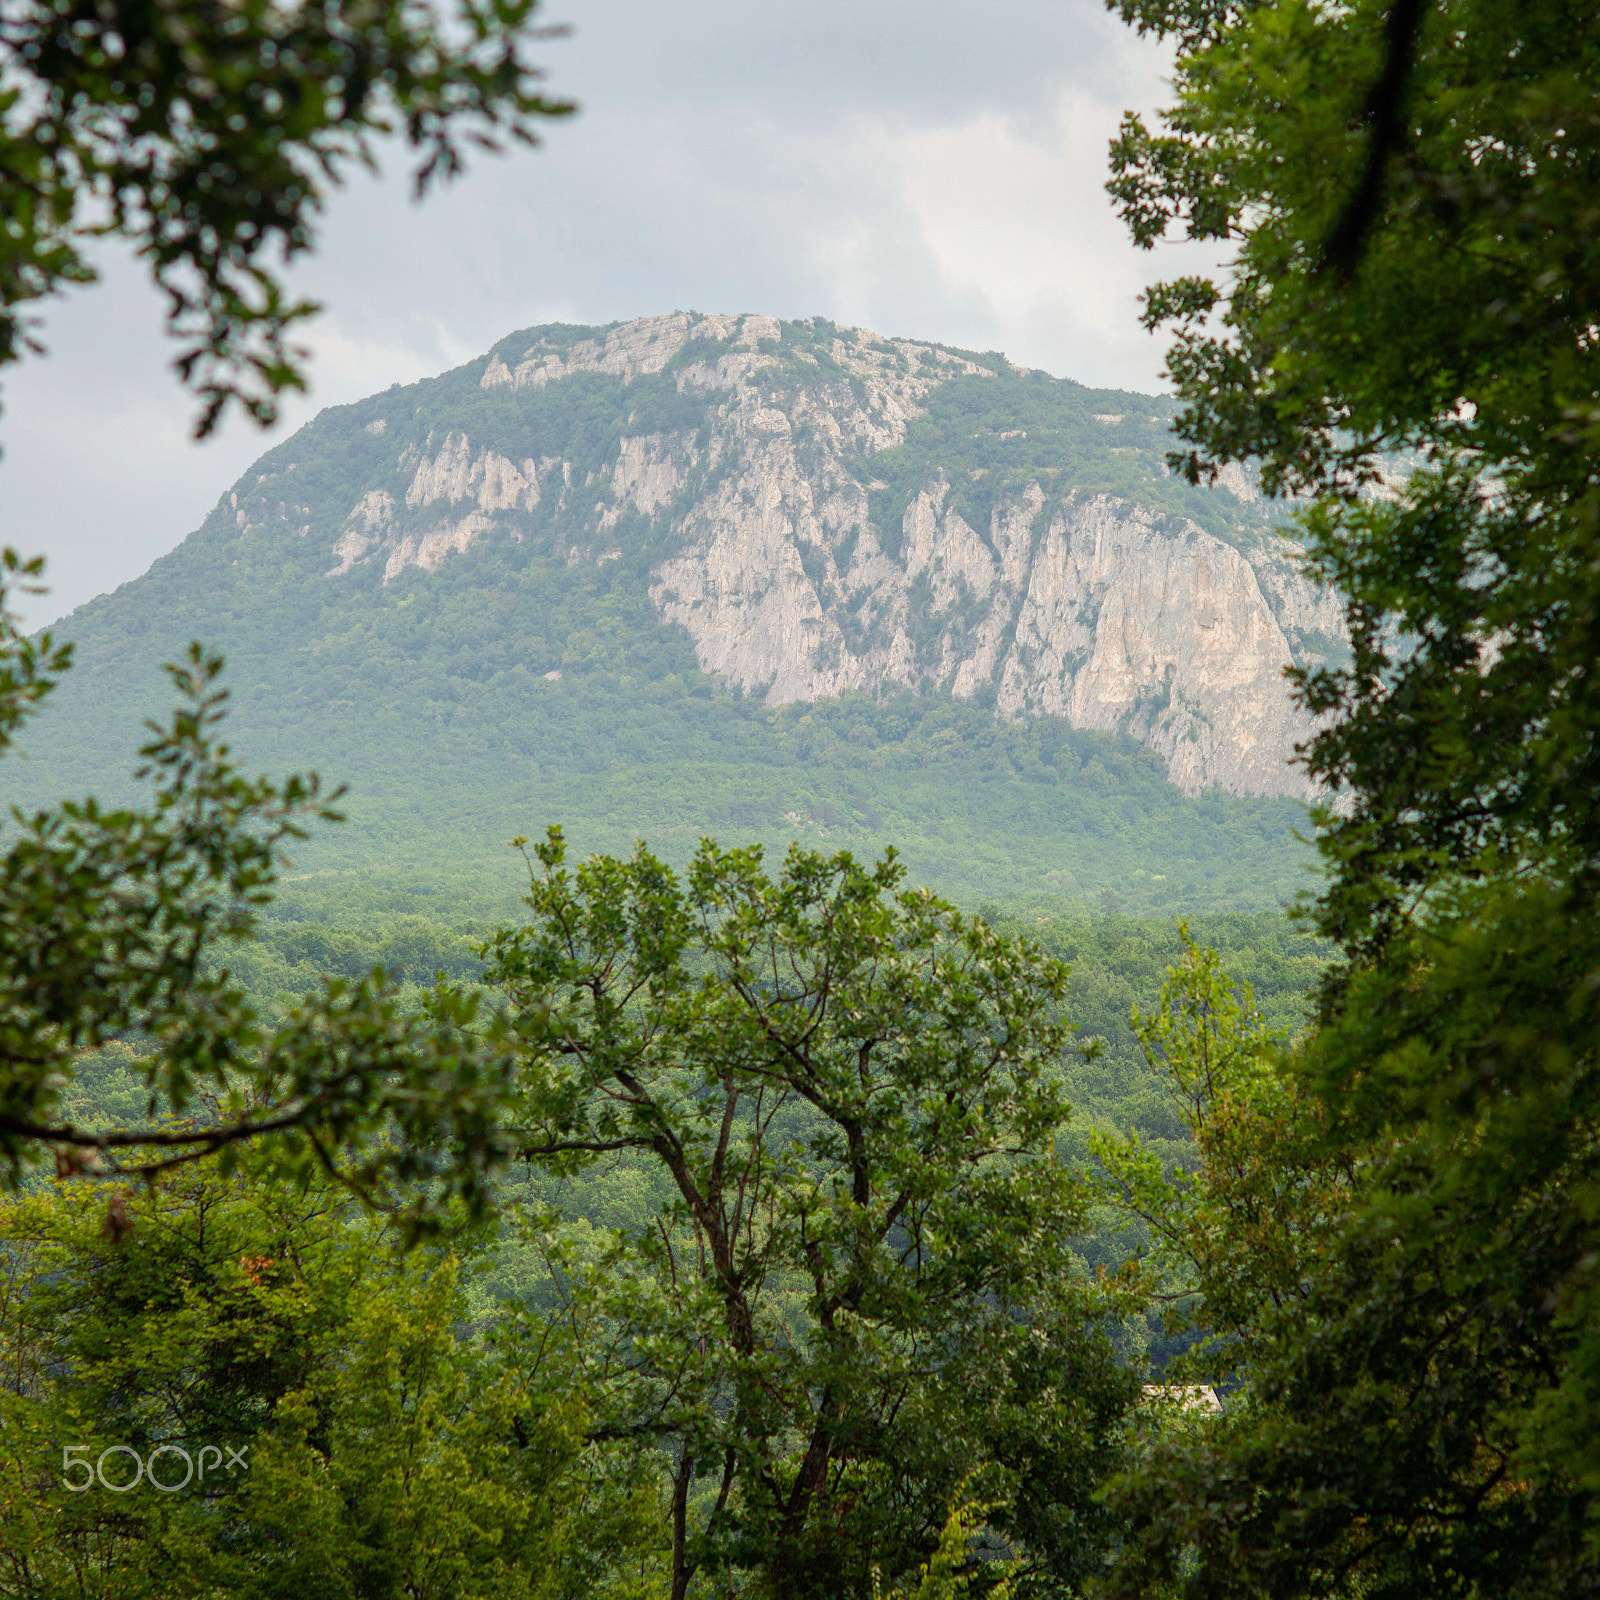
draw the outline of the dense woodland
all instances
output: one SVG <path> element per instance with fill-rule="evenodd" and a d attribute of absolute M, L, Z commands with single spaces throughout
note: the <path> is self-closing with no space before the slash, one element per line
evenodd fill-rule
<path fill-rule="evenodd" d="M 1182 235 L 1227 254 L 1227 271 L 1158 285 L 1144 311 L 1171 336 L 1173 494 L 1238 460 L 1297 503 L 1310 569 L 1344 596 L 1352 651 L 1290 675 L 1321 728 L 1302 759 L 1336 800 L 1313 817 L 1321 871 L 1296 922 L 1195 892 L 1185 928 L 1119 882 L 1053 882 L 1060 858 L 1007 846 L 1017 892 L 932 894 L 891 852 L 761 848 L 758 828 L 650 846 L 645 807 L 610 853 L 552 829 L 445 865 L 317 860 L 341 801 L 312 776 L 259 777 L 227 748 L 222 660 L 197 644 L 176 660 L 135 788 L 12 811 L 0 854 L 0 1596 L 810 1597 L 1579 1600 L 1600 1588 L 1600 812 L 1600 339 L 1600 22 L 1562 0 L 1227 4 L 1118 0 L 1124 20 L 1174 46 L 1170 106 L 1121 126 L 1110 191 L 1139 244 Z M 433 168 L 451 169 L 455 136 L 554 114 L 519 48 L 530 7 L 495 4 L 462 54 L 425 10 L 239 9 L 213 31 L 138 9 L 18 8 L 0 42 L 31 87 L 0 108 L 11 153 L 0 283 L 9 309 L 88 274 L 78 248 L 107 224 L 143 245 L 187 335 L 204 424 L 235 400 L 262 413 L 298 376 L 283 336 L 300 316 L 257 253 L 307 248 L 321 184 L 393 115 Z M 1188 816 L 1125 751 L 1047 727 L 991 731 L 951 706 L 846 705 L 747 721 L 799 771 L 912 772 L 976 800 L 961 844 L 984 868 L 982 771 L 1095 801 L 1100 836 Z M 0 749 L 13 758 L 71 673 L 70 650 L 0 622 Z M 326 92 L 284 109 L 284 58 Z M 5 587 L 37 581 L 41 566 L 5 550 Z M 22 325 L 7 311 L 0 360 L 17 358 Z"/>
<path fill-rule="evenodd" d="M 1100 904 L 1060 903 L 1053 913 L 983 902 L 968 910 L 1006 937 L 1024 939 L 1071 970 L 1065 1011 L 1081 1044 L 1097 1041 L 1099 1053 L 1088 1062 L 1076 1051 L 1063 1068 L 1073 1110 L 1060 1147 L 1078 1160 L 1090 1161 L 1089 1131 L 1137 1132 L 1176 1161 L 1193 1163 L 1194 1149 L 1180 1106 L 1150 1062 L 1130 1024 L 1131 1013 L 1154 1008 L 1171 965 L 1183 955 L 1185 934 L 1218 954 L 1231 983 L 1250 992 L 1266 1026 L 1288 1040 L 1305 1030 L 1314 986 L 1333 947 L 1280 912 L 1202 914 L 1186 919 L 1136 916 Z M 499 926 L 515 920 L 523 884 L 508 871 L 504 905 L 461 886 L 452 894 L 434 883 L 422 894 L 349 872 L 324 882 L 291 882 L 281 887 L 260 921 L 256 939 L 226 954 L 227 972 L 262 1013 L 282 1013 L 330 979 L 357 982 L 381 967 L 407 1005 L 419 1006 L 439 978 L 474 987 L 483 984 L 485 946 Z M 75 1123 L 130 1126 L 141 1118 L 146 1096 L 136 1040 L 112 1042 L 80 1062 L 63 1106 Z M 609 1193 L 617 1178 L 604 1172 L 565 1180 L 563 1207 L 597 1225 L 615 1225 L 622 1217 L 609 1202 L 588 1195 Z M 1099 1261 L 1120 1248 L 1108 1237 L 1083 1246 L 1086 1260 Z"/>
<path fill-rule="evenodd" d="M 956 1016 L 888 1040 L 876 1094 L 914 1089 L 900 1115 L 877 1121 L 873 1167 L 903 1170 L 910 1138 L 918 1199 L 883 1235 L 892 1279 L 915 1240 L 909 1305 L 857 1308 L 878 1333 L 822 1354 L 869 1382 L 858 1425 L 887 1430 L 860 1485 L 820 1481 L 821 1524 L 785 1532 L 785 1517 L 723 1516 L 729 1498 L 662 1477 L 713 1432 L 726 1437 L 742 1362 L 817 1361 L 805 1253 L 775 1225 L 835 1162 L 808 1075 L 769 1108 L 759 1035 L 728 1055 L 719 1116 L 759 1261 L 738 1271 L 769 1342 L 710 1361 L 687 1393 L 675 1360 L 709 1310 L 676 1291 L 675 1253 L 706 1251 L 708 1225 L 654 1139 L 622 1136 L 602 1105 L 591 1151 L 573 1134 L 569 1093 L 530 1077 L 505 1100 L 500 1162 L 483 1189 L 431 1209 L 420 1237 L 357 1177 L 353 1192 L 312 1167 L 249 1153 L 128 1193 L 109 1228 L 99 1182 L 37 1173 L 5 1209 L 8 1359 L 40 1376 L 13 1393 L 11 1474 L 27 1485 L 37 1439 L 76 1429 L 65 1484 L 95 1461 L 113 1486 L 148 1459 L 155 1482 L 176 1482 L 203 1433 L 251 1465 L 225 1478 L 229 1538 L 215 1538 L 218 1462 L 210 1492 L 114 1503 L 98 1478 L 83 1499 L 26 1490 L 6 1512 L 19 1589 L 73 1582 L 108 1562 L 162 1594 L 183 1558 L 231 1594 L 276 1593 L 282 1583 L 409 1584 L 428 1592 L 648 1593 L 688 1585 L 702 1566 L 755 1560 L 821 1594 L 862 1581 L 869 1552 L 912 1566 L 942 1539 L 955 1571 L 978 1517 L 1030 1536 L 1014 1581 L 1092 1565 L 1106 1527 L 1085 1490 L 1109 1469 L 1135 1373 L 1156 1377 L 1195 1335 L 1111 1283 L 1151 1246 L 1150 1228 L 1116 1203 L 1099 1151 L 1126 1141 L 1178 1170 L 1197 1164 L 1193 1128 L 1130 1017 L 1160 1011 L 1165 975 L 1197 936 L 1222 953 L 1232 987 L 1260 996 L 1260 1026 L 1284 1040 L 1305 1029 L 1307 997 L 1330 948 L 1277 913 L 1210 915 L 1190 927 L 1081 904 L 1019 916 L 991 903 L 966 916 L 902 885 L 901 868 L 795 853 L 772 884 L 756 854 L 703 847 L 682 885 L 653 857 L 582 863 L 569 879 L 555 838 L 538 853 L 520 920 L 460 891 L 454 904 L 345 876 L 285 884 L 248 939 L 207 958 L 204 981 L 292 1031 L 322 996 L 375 980 L 400 1008 L 426 1014 L 448 984 L 501 1012 L 514 1036 L 550 1025 L 525 988 L 556 929 L 568 959 L 623 990 L 620 1008 L 584 1007 L 602 1055 L 620 1048 L 614 1029 L 682 1042 L 684 1083 L 661 1104 L 691 1162 L 706 1137 L 707 1066 L 737 1025 L 740 911 L 788 970 L 754 994 L 805 1016 L 801 1037 L 850 1032 L 863 1002 L 907 1014 L 884 967 L 905 963 L 927 992 L 911 1013 L 956 1004 Z M 1048 1395 L 1024 1402 L 1001 1382 L 982 1421 L 916 1351 L 965 1286 L 979 1289 L 947 1336 L 973 1341 L 971 1381 L 994 1385 L 1013 1323 L 992 1313 L 1019 1295 L 1056 1329 L 1055 1381 L 1089 1385 L 1094 1414 L 1055 1439 Z M 154 1040 L 132 1032 L 79 1055 L 58 1112 L 78 1128 L 109 1131 L 146 1125 Z M 1005 1205 L 1038 1213 L 1008 1248 L 1017 1282 L 998 1287 L 1004 1254 L 988 1223 L 995 1154 L 961 1154 L 979 1112 L 1043 1143 L 1044 1164 Z M 950 1085 L 961 1115 L 930 1115 L 904 1053 L 970 1049 L 976 1036 L 1025 1068 L 1000 1103 L 988 1048 Z M 876 952 L 861 992 L 827 995 L 827 972 L 864 936 Z M 720 906 L 710 938 L 683 920 L 680 950 L 651 948 L 687 900 Z M 800 1371 L 777 1439 L 804 1429 L 819 1378 Z M 941 1261 L 939 1227 L 978 1224 L 964 1255 Z M 823 1534 L 854 1501 L 849 1542 Z M 931 1427 L 942 1441 L 937 1471 L 921 1460 Z M 763 1443 L 722 1442 L 723 1467 Z M 942 1225 L 951 1190 L 978 1186 Z M 728 1092 L 735 1075 L 749 1079 L 754 1104 Z M 709 1193 L 716 1156 L 694 1172 Z M 975 1474 L 971 1452 L 1003 1455 Z"/>

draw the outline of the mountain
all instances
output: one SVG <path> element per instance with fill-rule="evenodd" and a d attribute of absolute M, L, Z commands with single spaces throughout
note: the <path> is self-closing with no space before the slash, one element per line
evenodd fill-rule
<path fill-rule="evenodd" d="M 1167 475 L 1170 400 L 1080 386 L 977 354 L 810 321 L 676 314 L 596 328 L 545 326 L 513 335 L 455 372 L 325 412 L 254 465 L 189 538 L 137 580 L 76 610 L 56 631 L 74 640 L 80 661 L 4 779 L 18 799 L 125 786 L 137 722 L 165 701 L 156 665 L 199 636 L 229 655 L 234 743 L 251 763 L 316 767 L 351 784 L 352 826 L 305 857 L 309 865 L 476 870 L 506 836 L 565 819 L 582 846 L 624 847 L 639 835 L 679 853 L 699 834 L 904 847 L 917 874 L 964 895 L 1112 892 L 1138 906 L 1262 902 L 1303 885 L 1303 778 L 1286 760 L 1310 725 L 1289 703 L 1282 667 L 1335 657 L 1344 645 L 1338 604 L 1299 575 L 1275 516 L 1243 473 L 1203 490 Z"/>

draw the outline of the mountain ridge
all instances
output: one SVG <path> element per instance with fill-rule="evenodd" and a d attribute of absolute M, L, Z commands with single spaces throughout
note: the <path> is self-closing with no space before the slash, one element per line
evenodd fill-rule
<path fill-rule="evenodd" d="M 893 486 L 860 466 L 905 448 L 911 428 L 953 382 L 1036 378 L 937 347 L 833 329 L 797 342 L 796 326 L 761 317 L 725 318 L 673 314 L 594 330 L 537 330 L 502 341 L 483 360 L 479 389 L 516 395 L 603 374 L 625 386 L 670 373 L 686 426 L 642 428 L 635 408 L 607 471 L 588 470 L 580 486 L 565 456 L 515 459 L 457 429 L 399 451 L 394 484 L 366 490 L 333 544 L 338 579 L 381 550 L 385 585 L 411 564 L 430 572 L 502 523 L 515 530 L 555 494 L 561 510 L 599 489 L 578 530 L 555 535 L 569 559 L 617 559 L 606 537 L 629 511 L 668 522 L 678 546 L 654 568 L 651 595 L 662 615 L 690 633 L 701 668 L 773 703 L 931 686 L 968 698 L 992 688 L 998 714 L 1060 714 L 1077 726 L 1126 730 L 1165 756 L 1173 780 L 1193 794 L 1213 782 L 1236 793 L 1307 794 L 1305 780 L 1286 760 L 1313 725 L 1289 703 L 1282 666 L 1326 659 L 1344 627 L 1336 599 L 1302 579 L 1241 474 L 1212 495 L 1212 526 L 1079 483 L 1041 487 L 1064 467 L 1017 462 L 976 528 L 962 513 L 946 463 L 924 470 L 898 520 L 880 497 Z M 1146 502 L 1155 483 L 1149 434 L 1122 413 L 1087 413 L 1113 436 L 1110 454 L 1139 457 Z M 1031 430 L 985 427 L 980 409 L 972 436 L 1003 447 Z M 1221 499 L 1232 501 L 1231 540 L 1217 531 Z M 397 514 L 407 512 L 439 511 L 426 526 Z M 1056 398 L 1079 389 L 1047 378 Z M 966 468 L 975 482 L 995 468 Z"/>
<path fill-rule="evenodd" d="M 54 631 L 77 642 L 81 663 L 27 743 L 33 761 L 5 777 L 16 799 L 109 784 L 107 750 L 128 748 L 130 723 L 165 700 L 155 663 L 198 635 L 227 649 L 240 749 L 274 764 L 315 765 L 352 781 L 367 852 L 434 850 L 428 817 L 503 838 L 549 817 L 576 818 L 598 847 L 719 830 L 874 847 L 894 839 L 945 883 L 1046 882 L 1062 893 L 1090 893 L 1143 876 L 1147 904 L 1175 903 L 1185 892 L 1262 903 L 1297 887 L 1305 856 L 1292 839 L 1304 783 L 1281 761 L 1297 728 L 1279 669 L 1337 647 L 1325 599 L 1306 585 L 1248 479 L 1202 491 L 1165 475 L 1170 400 L 1085 387 L 1013 367 L 1003 359 L 810 323 L 680 314 L 594 328 L 523 329 L 454 371 L 326 412 L 268 452 L 222 497 L 199 529 L 137 580 L 74 611 Z M 1192 793 L 1232 786 L 1236 801 L 1183 801 L 1162 767 Z M 977 844 L 990 818 L 1005 838 Z"/>

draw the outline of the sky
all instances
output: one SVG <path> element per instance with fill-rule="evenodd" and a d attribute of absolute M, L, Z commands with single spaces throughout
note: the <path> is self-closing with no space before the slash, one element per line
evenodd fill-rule
<path fill-rule="evenodd" d="M 290 280 L 328 308 L 302 340 L 312 347 L 311 388 L 268 434 L 237 418 L 204 445 L 189 438 L 196 407 L 172 374 L 160 302 L 132 260 L 108 251 L 101 283 L 51 304 L 43 331 L 48 353 L 8 372 L 0 390 L 0 540 L 47 558 L 49 593 L 20 606 L 35 627 L 136 576 L 185 537 L 257 456 L 322 409 L 459 365 L 513 330 L 548 321 L 596 323 L 680 309 L 830 319 L 887 334 L 1004 353 L 1016 362 L 1096 385 L 1161 390 L 1162 343 L 1138 325 L 1138 293 L 1148 282 L 1202 265 L 1189 245 L 1136 251 L 1106 197 L 1107 147 L 1123 111 L 1162 103 L 1166 58 L 1091 0 L 719 0 L 547 0 L 541 20 L 570 24 L 570 36 L 540 45 L 549 91 L 579 101 L 579 115 L 547 128 L 540 148 L 476 161 L 466 177 L 418 206 L 411 199 L 403 151 L 394 151 L 381 180 L 358 179 L 332 197 L 318 250 Z"/>

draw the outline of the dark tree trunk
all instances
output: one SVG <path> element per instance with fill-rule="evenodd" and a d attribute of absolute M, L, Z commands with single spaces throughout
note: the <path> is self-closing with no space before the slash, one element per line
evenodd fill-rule
<path fill-rule="evenodd" d="M 692 1479 L 694 1464 L 685 1446 L 674 1480 L 672 1507 L 673 1548 L 671 1600 L 685 1600 L 694 1569 L 686 1560 L 686 1536 L 688 1491 Z"/>

